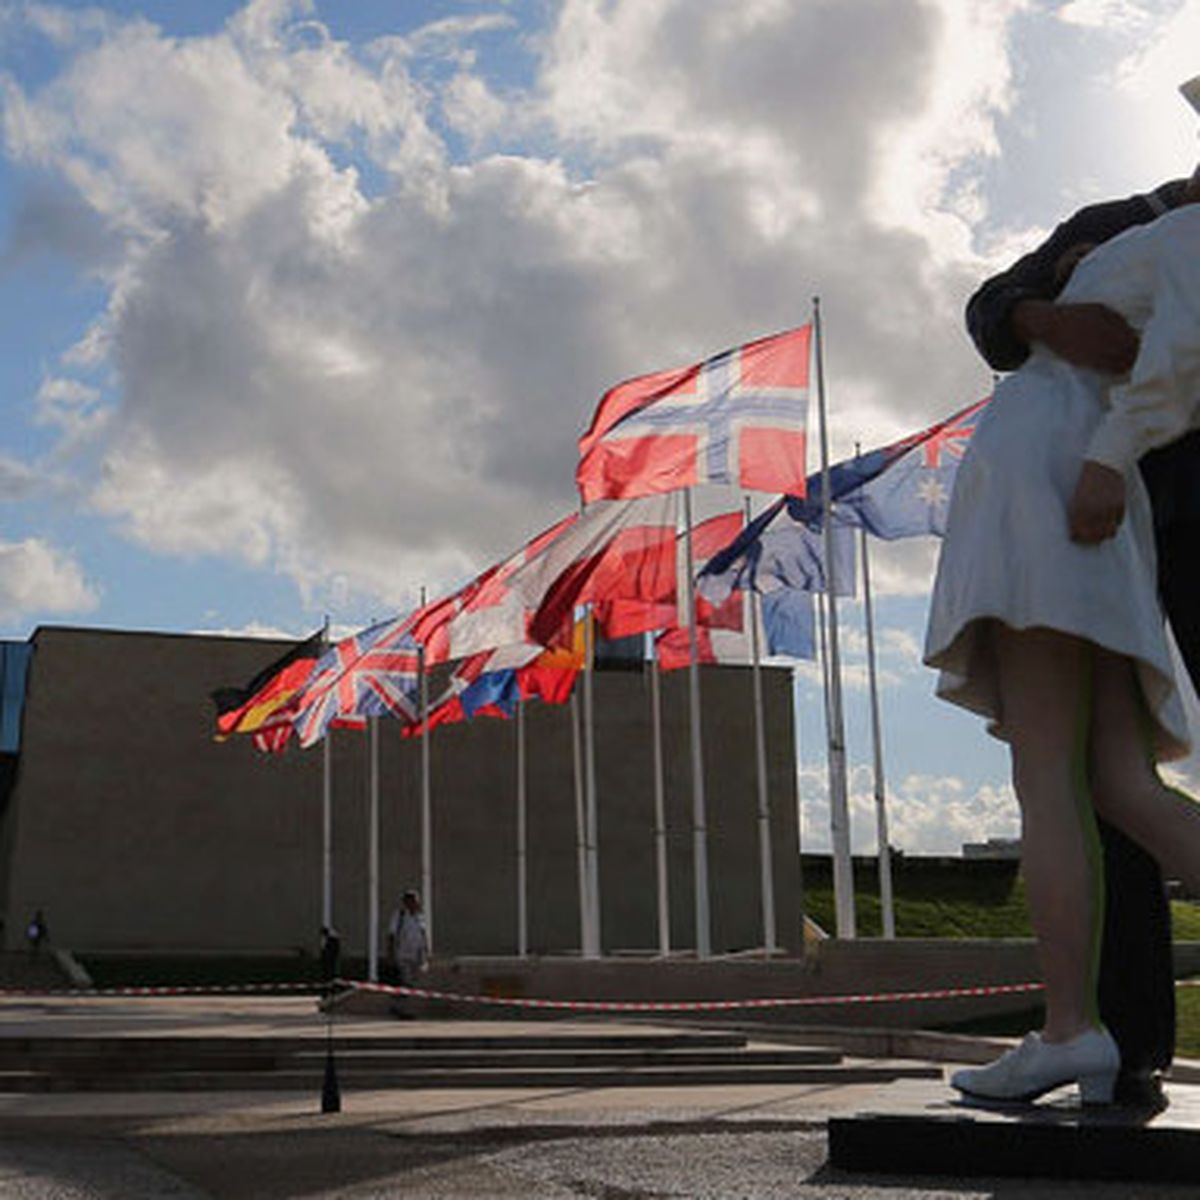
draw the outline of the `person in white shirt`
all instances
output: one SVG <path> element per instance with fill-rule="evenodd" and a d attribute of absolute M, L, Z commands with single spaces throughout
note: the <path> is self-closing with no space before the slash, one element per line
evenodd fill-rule
<path fill-rule="evenodd" d="M 428 937 L 419 894 L 412 889 L 404 891 L 399 905 L 392 913 L 389 925 L 387 950 L 395 968 L 398 982 L 402 987 L 416 986 L 420 975 L 426 968 L 429 956 Z M 398 996 L 392 1011 L 397 1015 L 410 1015 L 408 1007 Z"/>
<path fill-rule="evenodd" d="M 1024 366 L 1002 380 L 970 443 L 955 483 L 931 606 L 924 661 L 939 670 L 938 695 L 987 717 L 990 731 L 1011 744 L 1013 781 L 1022 812 L 1023 873 L 1045 986 L 1045 1026 L 994 1064 L 956 1073 L 950 1082 L 967 1095 L 995 1099 L 1030 1099 L 1064 1083 L 1078 1082 L 1085 1102 L 1110 1103 L 1120 1055 L 1096 1013 L 1094 974 L 1103 892 L 1097 868 L 1095 813 L 1146 848 L 1172 876 L 1200 889 L 1200 806 L 1163 785 L 1153 764 L 1187 754 L 1189 741 L 1156 590 L 1154 541 L 1149 501 L 1135 463 L 1146 450 L 1164 445 L 1200 423 L 1200 168 L 1189 185 L 1191 202 L 1102 244 L 1080 260 L 1059 299 L 1066 304 L 1100 303 L 1121 314 L 1141 336 L 1133 371 L 1123 380 L 1071 365 L 1038 343 Z"/>

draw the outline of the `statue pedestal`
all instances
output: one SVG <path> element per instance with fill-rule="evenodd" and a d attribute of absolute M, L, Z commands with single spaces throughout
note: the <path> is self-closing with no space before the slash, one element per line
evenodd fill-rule
<path fill-rule="evenodd" d="M 829 1163 L 842 1171 L 896 1175 L 932 1175 L 977 1178 L 987 1176 L 1195 1183 L 1200 1177 L 1200 1086 L 1166 1085 L 1167 1108 L 1156 1113 L 1120 1108 L 1083 1109 L 1074 1088 L 1064 1088 L 1033 1104 L 999 1107 L 968 1103 L 949 1094 L 922 1104 L 910 1094 L 907 1104 L 901 1093 L 896 1106 L 829 1120 Z"/>

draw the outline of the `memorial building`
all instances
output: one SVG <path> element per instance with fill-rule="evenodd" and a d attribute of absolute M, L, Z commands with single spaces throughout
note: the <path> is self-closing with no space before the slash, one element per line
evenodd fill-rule
<path fill-rule="evenodd" d="M 3 707 L 0 711 L 0 898 L 6 950 L 18 949 L 30 914 L 41 909 L 57 944 L 79 953 L 289 954 L 314 952 L 321 924 L 324 752 L 321 746 L 264 756 L 244 737 L 215 743 L 212 689 L 244 682 L 287 650 L 284 642 L 238 638 L 41 626 L 26 643 L 2 642 Z M 433 887 L 429 905 L 437 955 L 508 955 L 517 952 L 517 721 L 479 719 L 434 730 L 430 740 Z M 654 776 L 649 671 L 627 662 L 594 672 L 595 748 L 602 952 L 651 954 L 658 948 Z M 715 954 L 760 947 L 763 941 L 752 669 L 748 667 L 704 667 L 700 671 L 712 945 Z M 570 955 L 580 946 L 576 764 L 573 706 L 533 704 L 525 710 L 528 948 L 534 955 Z M 369 738 L 362 731 L 338 730 L 331 744 L 333 919 L 350 953 L 364 954 L 368 927 Z M 800 876 L 791 671 L 763 667 L 772 860 L 779 945 L 795 951 L 800 944 Z M 694 947 L 693 800 L 686 670 L 661 674 L 666 830 L 672 949 Z M 404 888 L 421 886 L 421 743 L 401 737 L 396 722 L 379 722 L 380 882 L 382 924 Z"/>

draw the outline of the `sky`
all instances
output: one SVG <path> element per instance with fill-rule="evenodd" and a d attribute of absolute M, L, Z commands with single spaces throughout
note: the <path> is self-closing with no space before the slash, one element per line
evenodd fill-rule
<path fill-rule="evenodd" d="M 833 456 L 905 435 L 988 393 L 992 378 L 962 331 L 962 307 L 973 288 L 1084 202 L 1139 192 L 1195 166 L 1198 127 L 1175 87 L 1200 71 L 1200 0 L 373 0 L 115 0 L 95 5 L 0 3 L 0 637 L 25 638 L 40 624 L 302 636 L 326 620 L 347 630 L 392 615 L 477 573 L 575 506 L 576 441 L 603 390 L 625 377 L 682 364 L 808 320 L 820 296 Z M 935 701 L 920 652 L 936 543 L 872 544 L 891 841 L 908 852 L 957 852 L 962 842 L 1017 833 L 1005 754 L 974 719 Z M 842 605 L 855 849 L 875 846 L 861 602 Z M 807 848 L 828 848 L 818 673 L 797 668 L 800 788 Z"/>

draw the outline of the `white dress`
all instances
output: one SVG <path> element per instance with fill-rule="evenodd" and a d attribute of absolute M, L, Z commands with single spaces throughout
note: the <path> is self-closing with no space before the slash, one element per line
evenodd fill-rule
<path fill-rule="evenodd" d="M 1006 737 L 988 623 L 993 618 L 1015 629 L 1043 627 L 1074 634 L 1135 660 L 1144 696 L 1155 723 L 1155 753 L 1160 761 L 1183 756 L 1189 752 L 1189 734 L 1173 673 L 1157 591 L 1152 519 L 1148 497 L 1135 463 L 1145 451 L 1173 440 L 1196 423 L 1196 403 L 1200 396 L 1200 205 L 1189 205 L 1129 231 L 1092 251 L 1079 265 L 1060 300 L 1101 302 L 1122 313 L 1143 336 L 1138 359 L 1129 378 L 1114 385 L 1110 377 L 1074 368 L 1039 346 L 1020 369 L 1001 381 L 972 438 L 956 477 L 931 605 L 924 661 L 940 671 L 936 694 L 988 718 L 990 732 Z M 1093 547 L 1073 543 L 1068 536 L 1067 507 L 1085 457 L 1126 472 L 1128 510 L 1115 537 Z"/>

